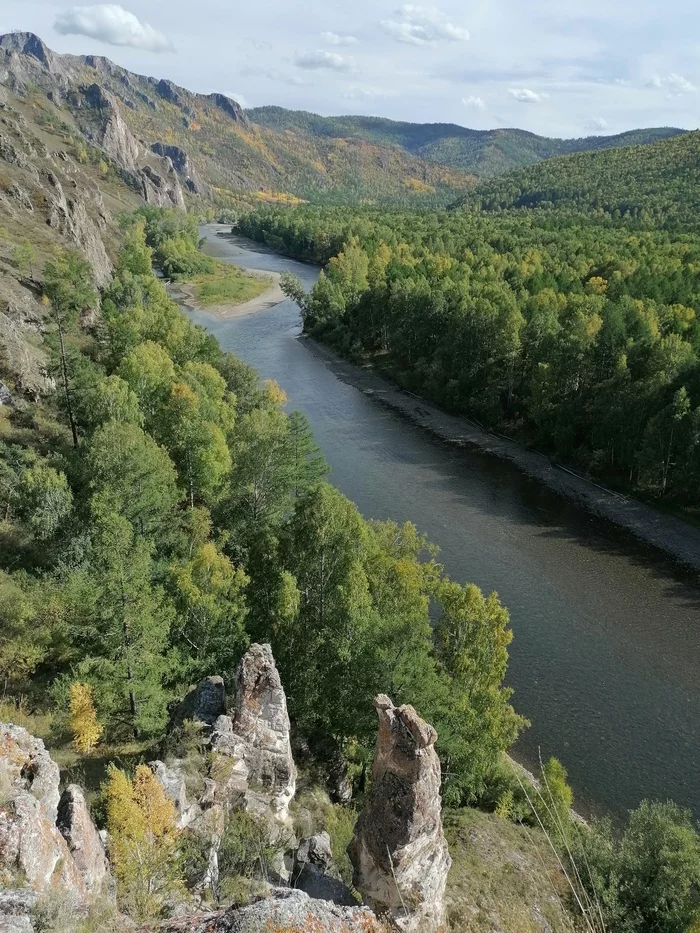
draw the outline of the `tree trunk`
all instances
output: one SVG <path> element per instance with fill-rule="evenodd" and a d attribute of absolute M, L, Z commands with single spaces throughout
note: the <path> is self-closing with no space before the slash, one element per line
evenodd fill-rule
<path fill-rule="evenodd" d="M 68 415 L 73 439 L 73 446 L 77 449 L 79 445 L 77 429 L 72 406 L 69 382 L 66 357 L 63 331 L 59 312 L 55 316 L 59 337 L 62 375 Z"/>

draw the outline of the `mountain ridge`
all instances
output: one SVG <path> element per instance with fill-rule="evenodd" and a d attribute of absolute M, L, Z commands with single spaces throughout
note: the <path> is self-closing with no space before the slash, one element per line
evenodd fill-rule
<path fill-rule="evenodd" d="M 689 132 L 675 127 L 659 127 L 639 128 L 608 136 L 593 136 L 574 138 L 545 137 L 516 127 L 509 127 L 478 130 L 453 123 L 417 123 L 363 115 L 322 116 L 309 111 L 287 109 L 271 105 L 246 110 L 246 114 L 253 122 L 273 128 L 302 128 L 313 135 L 331 137 L 353 137 L 387 145 L 395 145 L 427 160 L 468 171 L 483 178 L 552 157 L 582 151 L 590 151 L 646 144 Z"/>

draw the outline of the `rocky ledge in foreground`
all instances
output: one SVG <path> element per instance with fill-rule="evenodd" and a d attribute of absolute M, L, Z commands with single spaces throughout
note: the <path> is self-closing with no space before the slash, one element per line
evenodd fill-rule
<path fill-rule="evenodd" d="M 72 900 L 77 910 L 87 907 L 93 897 L 112 894 L 112 883 L 104 847 L 92 820 L 80 788 L 73 784 L 61 795 L 59 789 L 59 769 L 42 742 L 17 725 L 0 723 L 0 885 L 4 890 L 0 905 L 0 917 L 12 917 L 14 922 L 31 908 L 34 898 L 56 889 Z M 22 882 L 13 896 L 7 879 L 18 879 Z"/>
<path fill-rule="evenodd" d="M 144 928 L 140 933 L 262 933 L 266 931 L 324 933 L 384 933 L 388 929 L 365 907 L 341 907 L 327 901 L 313 899 L 300 890 L 279 888 L 275 889 L 272 896 L 247 906 L 169 921 L 160 926 Z"/>

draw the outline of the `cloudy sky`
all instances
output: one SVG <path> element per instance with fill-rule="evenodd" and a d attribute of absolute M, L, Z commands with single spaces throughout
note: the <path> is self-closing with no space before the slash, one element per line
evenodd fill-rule
<path fill-rule="evenodd" d="M 686 0 L 529 0 L 448 0 L 402 5 L 394 0 L 253 0 L 123 0 L 123 4 L 67 3 L 62 0 L 1 0 L 0 33 L 18 29 L 36 32 L 56 51 L 104 54 L 133 71 L 170 79 L 195 91 L 229 93 L 247 106 L 274 104 L 326 114 L 361 113 L 422 122 L 454 122 L 478 129 L 515 125 L 545 135 L 570 136 L 618 132 L 638 126 L 667 125 L 695 128 L 700 124 L 700 5 Z"/>

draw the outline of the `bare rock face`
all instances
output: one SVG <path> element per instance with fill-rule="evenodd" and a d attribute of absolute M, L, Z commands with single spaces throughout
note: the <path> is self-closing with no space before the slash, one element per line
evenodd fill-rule
<path fill-rule="evenodd" d="M 302 891 L 290 889 L 275 889 L 272 896 L 249 906 L 168 922 L 158 928 L 163 933 L 243 933 L 261 933 L 268 930 L 301 931 L 312 931 L 316 933 L 384 933 L 384 928 L 371 911 L 365 907 L 344 907 L 311 898 Z"/>
<path fill-rule="evenodd" d="M 435 933 L 445 926 L 444 892 L 451 861 L 442 828 L 440 791 L 441 781 L 440 763 L 434 748 L 437 735 L 433 727 L 422 720 L 410 705 L 395 708 L 388 697 L 381 695 L 374 699 L 380 722 L 374 761 L 372 785 L 369 799 L 358 820 L 349 850 L 354 869 L 354 883 L 368 904 L 380 915 L 389 915 L 398 928 L 408 933 Z"/>
<path fill-rule="evenodd" d="M 70 787 L 63 796 L 59 796 L 59 768 L 46 751 L 43 741 L 32 736 L 24 728 L 0 722 L 0 788 L 2 792 L 0 803 L 0 876 L 21 877 L 30 891 L 40 895 L 51 889 L 58 889 L 73 899 L 77 907 L 86 905 L 92 896 L 100 891 L 107 892 L 109 885 L 109 871 L 102 843 L 90 817 L 82 792 L 75 786 Z"/>
<path fill-rule="evenodd" d="M 8 789 L 9 794 L 25 792 L 31 794 L 39 804 L 41 813 L 52 824 L 56 823 L 59 800 L 59 767 L 51 758 L 42 740 L 34 737 L 23 728 L 12 724 L 0 723 L 0 782 Z"/>
<path fill-rule="evenodd" d="M 57 826 L 67 845 L 89 895 L 107 894 L 111 885 L 110 869 L 103 843 L 90 815 L 82 790 L 78 785 L 72 784 L 64 791 L 59 801 Z"/>
<path fill-rule="evenodd" d="M 170 729 L 180 727 L 187 719 L 212 728 L 217 719 L 226 712 L 226 696 L 223 678 L 216 676 L 210 676 L 202 680 L 199 684 L 191 687 L 183 700 L 170 707 Z"/>
<path fill-rule="evenodd" d="M 289 824 L 289 805 L 295 793 L 296 771 L 290 746 L 290 725 L 285 695 L 270 646 L 253 644 L 239 663 L 235 678 L 235 701 L 231 716 L 222 716 L 217 719 L 212 737 L 212 750 L 232 760 L 226 777 L 231 790 L 240 790 L 248 807 L 258 812 L 271 814 L 278 823 Z"/>
<path fill-rule="evenodd" d="M 156 142 L 151 146 L 151 150 L 159 156 L 170 159 L 173 167 L 183 181 L 187 189 L 193 194 L 209 196 L 210 192 L 209 186 L 202 182 L 196 167 L 185 150 L 177 146 Z"/>
<path fill-rule="evenodd" d="M 54 824 L 47 818 L 40 801 L 29 792 L 19 792 L 0 809 L 0 868 L 5 868 L 11 873 L 20 873 L 30 887 L 39 892 L 45 891 L 52 887 L 58 887 L 74 895 L 77 902 L 84 902 L 87 898 L 87 891 L 77 867 L 71 856 L 65 841 Z"/>

